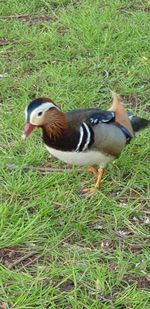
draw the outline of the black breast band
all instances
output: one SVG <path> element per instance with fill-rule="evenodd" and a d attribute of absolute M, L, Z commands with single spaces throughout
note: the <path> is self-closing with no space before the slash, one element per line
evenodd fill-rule
<path fill-rule="evenodd" d="M 119 127 L 124 134 L 126 138 L 126 142 L 127 144 L 130 143 L 130 142 L 133 137 L 127 128 L 118 123 L 116 125 Z"/>

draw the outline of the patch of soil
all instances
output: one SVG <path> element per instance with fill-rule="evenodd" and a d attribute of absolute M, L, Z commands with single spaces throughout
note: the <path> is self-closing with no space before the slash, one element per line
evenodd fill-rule
<path fill-rule="evenodd" d="M 123 208 L 127 207 L 129 201 L 139 201 L 140 207 L 140 208 L 143 212 L 144 208 L 144 207 L 148 207 L 148 203 L 146 199 L 144 199 L 143 194 L 143 192 L 139 189 L 128 188 L 128 189 L 125 194 L 120 195 L 118 194 L 119 190 L 118 188 L 113 188 L 111 192 L 110 193 L 112 197 L 116 197 L 115 198 L 118 203 L 118 207 Z M 131 174 L 125 177 L 124 175 L 124 180 L 128 179 L 128 180 L 132 177 Z M 147 191 L 147 188 L 145 188 L 145 191 Z"/>
<path fill-rule="evenodd" d="M 66 165 L 61 164 L 60 168 L 53 168 L 51 163 L 51 165 L 49 164 L 50 165 L 35 166 L 29 165 L 25 165 L 21 167 L 22 171 L 26 172 L 31 171 L 40 172 L 41 174 L 45 174 L 53 172 L 63 172 L 67 170 L 67 171 L 71 171 L 72 169 Z M 7 170 L 10 171 L 14 170 L 19 168 L 19 166 L 14 164 L 7 164 L 6 167 Z"/>
<path fill-rule="evenodd" d="M 143 251 L 144 246 L 143 243 L 134 243 L 136 244 L 131 244 L 129 248 L 127 247 L 126 249 L 131 251 L 133 254 L 137 254 L 138 252 L 138 254 Z"/>
<path fill-rule="evenodd" d="M 25 14 L 23 15 L 15 15 L 1 16 L 0 19 L 5 19 L 10 20 L 14 19 L 19 20 L 23 22 L 27 22 L 31 25 L 39 23 L 51 22 L 50 21 L 54 20 L 54 18 L 48 15 L 39 16 L 37 15 L 29 14 Z"/>
<path fill-rule="evenodd" d="M 6 248 L 0 249 L 0 263 L 1 263 L 10 269 L 12 269 L 16 267 L 19 268 L 25 267 L 32 264 L 33 266 L 35 262 L 35 260 L 37 260 L 36 252 L 27 251 L 26 249 L 17 247 L 13 247 L 11 248 Z"/>
<path fill-rule="evenodd" d="M 129 108 L 130 109 L 135 108 L 133 109 L 138 109 L 140 106 L 144 104 L 144 102 L 140 100 L 140 98 L 136 95 L 124 95 L 126 96 L 122 96 L 123 102 L 124 102 L 127 109 Z M 150 112 L 150 106 L 146 106 L 144 110 L 147 112 Z"/>
<path fill-rule="evenodd" d="M 124 278 L 127 283 L 128 281 L 128 284 L 136 284 L 138 288 L 149 290 L 150 288 L 150 275 L 147 275 L 139 277 L 138 278 L 131 275 L 132 276 L 125 276 L 125 278 Z"/>
<path fill-rule="evenodd" d="M 1 38 L 0 41 L 0 46 L 11 45 L 17 44 L 21 42 L 18 40 L 12 40 L 4 38 Z"/>
<path fill-rule="evenodd" d="M 136 95 L 127 95 L 122 97 L 123 99 L 123 101 L 127 107 L 132 108 L 136 108 L 141 105 L 141 103 L 139 99 Z"/>
<path fill-rule="evenodd" d="M 74 282 L 72 280 L 68 279 L 67 280 L 58 285 L 59 289 L 62 291 L 68 292 L 74 289 Z"/>
<path fill-rule="evenodd" d="M 0 16 L 0 20 L 18 20 L 24 22 L 28 22 L 29 24 L 30 25 L 39 24 L 47 22 L 51 22 L 55 20 L 55 17 L 53 16 L 48 15 L 47 10 L 45 10 L 46 15 L 40 15 L 28 14 L 14 15 L 10 15 Z M 81 2 L 77 0 L 70 0 L 72 1 L 68 1 L 68 3 L 64 4 L 63 3 L 63 8 L 67 8 L 68 5 L 72 5 L 74 8 L 79 9 Z M 62 8 L 62 5 L 58 4 L 59 3 L 52 2 L 51 5 L 52 10 L 56 10 L 61 6 Z"/>
<path fill-rule="evenodd" d="M 75 0 L 70 0 L 70 1 L 68 0 L 67 2 L 62 4 L 54 1 L 51 3 L 51 6 L 52 10 L 56 10 L 60 8 L 61 7 L 65 8 L 65 9 L 70 5 L 71 5 L 75 8 L 78 9 L 80 7 L 81 3 L 81 1 Z"/>
<path fill-rule="evenodd" d="M 120 7 L 116 10 L 122 13 L 130 12 L 130 11 L 134 12 L 132 11 L 137 11 L 150 12 L 150 6 L 146 5 L 148 6 L 144 5 L 132 4 L 127 6 L 125 6 L 127 7 L 123 6 Z"/>
<path fill-rule="evenodd" d="M 62 276 L 61 276 L 56 280 L 52 280 L 49 278 L 44 278 L 43 283 L 44 286 L 47 286 L 51 285 L 56 288 L 58 288 L 62 291 L 68 292 L 74 289 L 74 282 L 70 279 L 68 279 L 64 280 L 66 279 Z"/>

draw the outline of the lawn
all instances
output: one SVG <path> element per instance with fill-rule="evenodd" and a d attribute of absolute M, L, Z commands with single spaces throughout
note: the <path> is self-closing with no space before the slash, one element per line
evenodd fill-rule
<path fill-rule="evenodd" d="M 0 96 L 1 118 L 0 124 L 1 172 L 0 239 L 0 309 L 50 308 L 79 309 L 148 309 L 150 305 L 150 195 L 149 187 L 150 179 L 150 168 L 148 162 L 150 157 L 149 130 L 143 131 L 126 149 L 115 163 L 108 166 L 102 187 L 92 198 L 81 197 L 78 192 L 83 186 L 91 186 L 95 181 L 94 177 L 87 173 L 84 167 L 70 167 L 49 156 L 42 143 L 40 130 L 36 130 L 26 142 L 21 140 L 24 123 L 24 107 L 35 96 L 49 96 L 65 111 L 75 108 L 90 107 L 94 106 L 107 109 L 111 103 L 111 90 L 118 92 L 121 96 L 127 109 L 145 118 L 149 118 L 150 104 L 149 98 L 150 70 L 150 0 L 94 0 L 38 0 L 12 0 L 0 1 L 0 84 L 1 92 Z"/>

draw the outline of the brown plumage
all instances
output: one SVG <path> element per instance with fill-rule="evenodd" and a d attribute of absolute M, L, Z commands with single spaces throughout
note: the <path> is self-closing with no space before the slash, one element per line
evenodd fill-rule
<path fill-rule="evenodd" d="M 135 132 L 134 134 L 133 128 L 131 124 L 131 120 L 130 122 L 127 112 L 124 107 L 122 103 L 121 104 L 121 100 L 120 96 L 119 96 L 114 93 L 113 94 L 113 101 L 112 106 L 107 110 L 115 112 L 115 122 L 118 123 L 123 126 L 127 128 L 133 138 L 135 134 Z"/>
<path fill-rule="evenodd" d="M 57 138 L 61 138 L 63 133 L 63 130 L 66 130 L 68 126 L 67 124 L 67 120 L 65 114 L 58 110 L 54 108 L 54 109 L 49 110 L 44 116 L 44 121 L 43 130 L 45 130 L 51 139 L 52 138 L 57 139 Z"/>

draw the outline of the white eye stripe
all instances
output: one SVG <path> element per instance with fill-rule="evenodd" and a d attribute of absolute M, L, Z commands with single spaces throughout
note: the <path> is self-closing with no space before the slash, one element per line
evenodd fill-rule
<path fill-rule="evenodd" d="M 39 112 L 47 111 L 48 110 L 56 106 L 54 104 L 50 102 L 45 102 L 47 103 L 44 103 L 39 106 L 35 109 L 32 111 L 37 113 L 36 114 Z"/>
<path fill-rule="evenodd" d="M 34 121 L 35 117 L 39 114 L 37 113 L 45 112 L 54 107 L 55 108 L 57 107 L 51 102 L 47 102 L 45 103 L 44 103 L 39 106 L 32 111 L 30 117 L 30 121 L 33 125 L 34 123 Z"/>
<path fill-rule="evenodd" d="M 58 110 L 61 110 L 57 107 L 59 106 L 57 106 L 51 102 L 46 102 L 42 104 L 43 108 L 46 103 L 49 107 L 47 110 L 54 107 L 55 108 Z"/>

